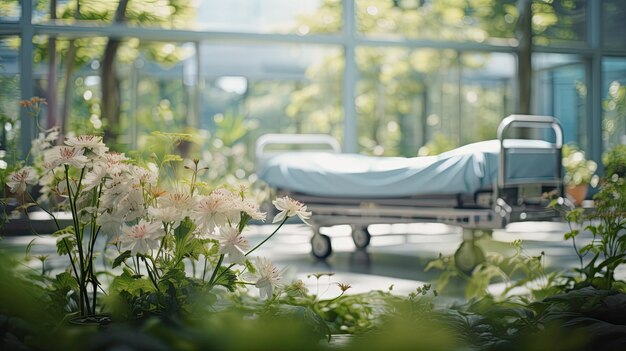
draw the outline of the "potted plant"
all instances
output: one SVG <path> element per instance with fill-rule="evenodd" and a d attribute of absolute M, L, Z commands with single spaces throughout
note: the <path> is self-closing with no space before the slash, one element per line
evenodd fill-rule
<path fill-rule="evenodd" d="M 596 186 L 599 178 L 595 174 L 598 165 L 592 160 L 587 160 L 584 151 L 580 150 L 578 146 L 574 144 L 568 144 L 563 146 L 562 151 L 563 158 L 562 163 L 565 170 L 564 182 L 566 185 L 566 192 L 575 205 L 580 205 L 585 198 L 589 185 Z"/>

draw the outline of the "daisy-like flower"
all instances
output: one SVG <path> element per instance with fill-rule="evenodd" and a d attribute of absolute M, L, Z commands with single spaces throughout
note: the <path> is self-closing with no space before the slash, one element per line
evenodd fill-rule
<path fill-rule="evenodd" d="M 11 192 L 17 194 L 21 194 L 25 191 L 28 184 L 32 185 L 37 184 L 37 175 L 34 167 L 27 166 L 9 174 L 6 179 L 6 183 L 9 187 Z"/>
<path fill-rule="evenodd" d="M 216 227 L 220 227 L 229 223 L 233 224 L 239 220 L 239 210 L 234 200 L 232 193 L 227 193 L 215 191 L 208 196 L 202 196 L 197 200 L 193 209 L 193 217 L 198 226 L 211 231 Z"/>
<path fill-rule="evenodd" d="M 305 224 L 310 225 L 306 220 L 311 218 L 311 212 L 307 211 L 307 207 L 302 203 L 287 196 L 272 201 L 272 203 L 280 212 L 273 218 L 273 223 L 279 222 L 283 220 L 297 215 Z"/>
<path fill-rule="evenodd" d="M 258 205 L 254 202 L 250 200 L 243 200 L 245 201 L 240 201 L 238 205 L 239 205 L 240 212 L 241 211 L 247 214 L 251 219 L 265 221 L 266 217 L 266 213 L 259 210 Z"/>
<path fill-rule="evenodd" d="M 78 148 L 82 148 L 90 150 L 95 154 L 99 156 L 103 156 L 109 150 L 102 141 L 102 136 L 86 135 L 81 135 L 77 136 L 68 138 L 65 142 L 66 145 Z"/>
<path fill-rule="evenodd" d="M 83 187 L 85 191 L 89 191 L 100 184 L 103 178 L 107 177 L 108 170 L 105 164 L 100 162 L 96 162 L 92 167 L 91 171 L 87 172 L 84 178 L 83 183 Z"/>
<path fill-rule="evenodd" d="M 245 264 L 245 253 L 249 247 L 249 242 L 236 228 L 228 227 L 220 227 L 218 239 L 220 244 L 219 253 L 227 255 L 231 263 Z"/>
<path fill-rule="evenodd" d="M 116 213 L 112 214 L 108 212 L 104 212 L 97 217 L 96 224 L 100 226 L 100 231 L 105 234 L 110 241 L 117 241 L 120 235 L 122 227 L 124 221 L 122 216 Z"/>
<path fill-rule="evenodd" d="M 144 200 L 141 188 L 135 187 L 131 187 L 131 190 L 123 198 L 121 202 L 117 204 L 117 211 L 124 214 L 125 221 L 132 221 L 136 219 L 145 215 L 146 211 L 144 204 Z"/>
<path fill-rule="evenodd" d="M 150 206 L 148 209 L 148 214 L 153 218 L 158 221 L 166 223 L 171 223 L 173 229 L 177 228 L 180 224 L 183 218 L 182 219 L 177 211 L 174 211 L 170 208 L 159 208 Z"/>
<path fill-rule="evenodd" d="M 146 185 L 151 185 L 156 186 L 158 177 L 157 173 L 149 169 L 142 168 L 137 166 L 131 165 L 130 167 L 130 171 L 134 178 L 139 180 L 140 183 Z"/>
<path fill-rule="evenodd" d="M 190 209 L 193 205 L 193 200 L 192 196 L 187 188 L 182 186 L 175 186 L 173 190 L 167 192 L 159 198 L 159 205 L 162 207 L 171 207 L 179 210 L 185 212 Z"/>
<path fill-rule="evenodd" d="M 40 155 L 46 150 L 53 146 L 56 141 L 59 137 L 59 127 L 54 127 L 39 133 L 38 137 L 32 141 L 31 146 L 31 151 L 33 155 Z"/>
<path fill-rule="evenodd" d="M 251 280 L 255 280 L 255 285 L 260 291 L 261 298 L 269 298 L 273 296 L 274 289 L 282 287 L 281 280 L 281 271 L 266 258 L 257 257 L 255 260 L 256 273 L 250 275 Z"/>
<path fill-rule="evenodd" d="M 124 226 L 122 229 L 123 235 L 119 238 L 123 249 L 130 249 L 132 255 L 145 254 L 151 250 L 160 248 L 158 240 L 162 238 L 165 234 L 160 222 L 148 222 L 142 219 L 139 223 L 133 226 Z"/>
<path fill-rule="evenodd" d="M 104 161 L 107 166 L 109 174 L 111 175 L 120 173 L 126 169 L 126 165 L 124 162 L 129 160 L 123 153 L 113 152 L 109 152 L 104 154 Z"/>
<path fill-rule="evenodd" d="M 84 154 L 84 149 L 80 148 L 71 147 L 63 146 L 58 146 L 46 151 L 44 155 L 44 162 L 48 168 L 53 168 L 59 165 L 70 165 L 77 168 L 83 168 L 89 160 Z"/>

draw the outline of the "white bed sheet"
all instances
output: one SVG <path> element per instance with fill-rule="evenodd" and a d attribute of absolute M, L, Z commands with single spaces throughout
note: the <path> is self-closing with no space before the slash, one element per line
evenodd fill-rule
<path fill-rule="evenodd" d="M 497 181 L 499 161 L 500 141 L 490 140 L 466 145 L 436 156 L 406 158 L 402 157 L 379 157 L 354 154 L 346 154 L 322 152 L 287 152 L 275 155 L 263 161 L 258 170 L 259 178 L 275 188 L 318 196 L 362 198 L 368 197 L 379 198 L 401 197 L 436 194 L 470 194 L 482 189 L 488 189 Z M 514 153 L 507 158 L 507 179 L 554 180 L 557 159 L 557 153 L 545 152 L 554 149 L 551 143 L 539 140 L 507 139 L 505 143 L 505 148 L 514 148 Z"/>

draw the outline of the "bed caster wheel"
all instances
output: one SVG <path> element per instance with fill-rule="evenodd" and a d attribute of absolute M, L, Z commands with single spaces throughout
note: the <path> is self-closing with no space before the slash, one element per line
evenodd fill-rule
<path fill-rule="evenodd" d="M 454 255 L 456 268 L 467 275 L 471 275 L 475 267 L 484 262 L 485 260 L 485 255 L 482 249 L 472 241 L 464 241 L 457 250 Z"/>
<path fill-rule="evenodd" d="M 371 238 L 371 235 L 368 230 L 368 226 L 352 226 L 352 233 L 351 233 L 353 241 L 355 245 L 358 249 L 363 249 L 369 246 Z"/>
<path fill-rule="evenodd" d="M 330 256 L 332 252 L 331 239 L 327 235 L 319 234 L 315 234 L 311 240 L 311 249 L 312 255 L 318 259 L 324 259 Z"/>

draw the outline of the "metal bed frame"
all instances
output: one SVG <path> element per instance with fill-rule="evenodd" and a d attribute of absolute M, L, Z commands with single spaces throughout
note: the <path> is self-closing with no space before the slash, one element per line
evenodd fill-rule
<path fill-rule="evenodd" d="M 553 117 L 530 115 L 511 115 L 503 120 L 497 129 L 497 137 L 500 143 L 499 164 L 497 181 L 491 189 L 484 189 L 474 194 L 440 195 L 431 195 L 395 198 L 349 198 L 318 196 L 287 191 L 279 188 L 276 189 L 279 196 L 288 195 L 306 204 L 313 213 L 311 223 L 314 227 L 314 233 L 311 239 L 312 255 L 323 260 L 333 252 L 329 236 L 320 233 L 319 228 L 333 225 L 348 224 L 352 225 L 352 237 L 356 247 L 362 250 L 369 245 L 371 236 L 367 229 L 370 224 L 382 224 L 424 222 L 442 223 L 462 227 L 464 242 L 473 240 L 478 230 L 500 229 L 513 222 L 554 220 L 560 218 L 558 212 L 546 207 L 552 198 L 563 196 L 561 154 L 563 136 L 559 121 Z M 506 165 L 509 157 L 513 157 L 520 149 L 552 153 L 555 159 L 554 179 L 544 180 L 536 179 L 508 180 Z M 327 135 L 309 134 L 266 134 L 258 139 L 256 151 L 257 161 L 261 162 L 277 152 L 265 150 L 272 145 L 298 145 L 317 146 L 316 152 L 320 150 L 319 146 L 325 146 L 326 151 L 340 152 L 339 142 Z M 555 141 L 549 149 L 505 147 L 506 134 L 510 131 L 523 128 L 539 132 L 549 130 L 553 130 Z"/>

